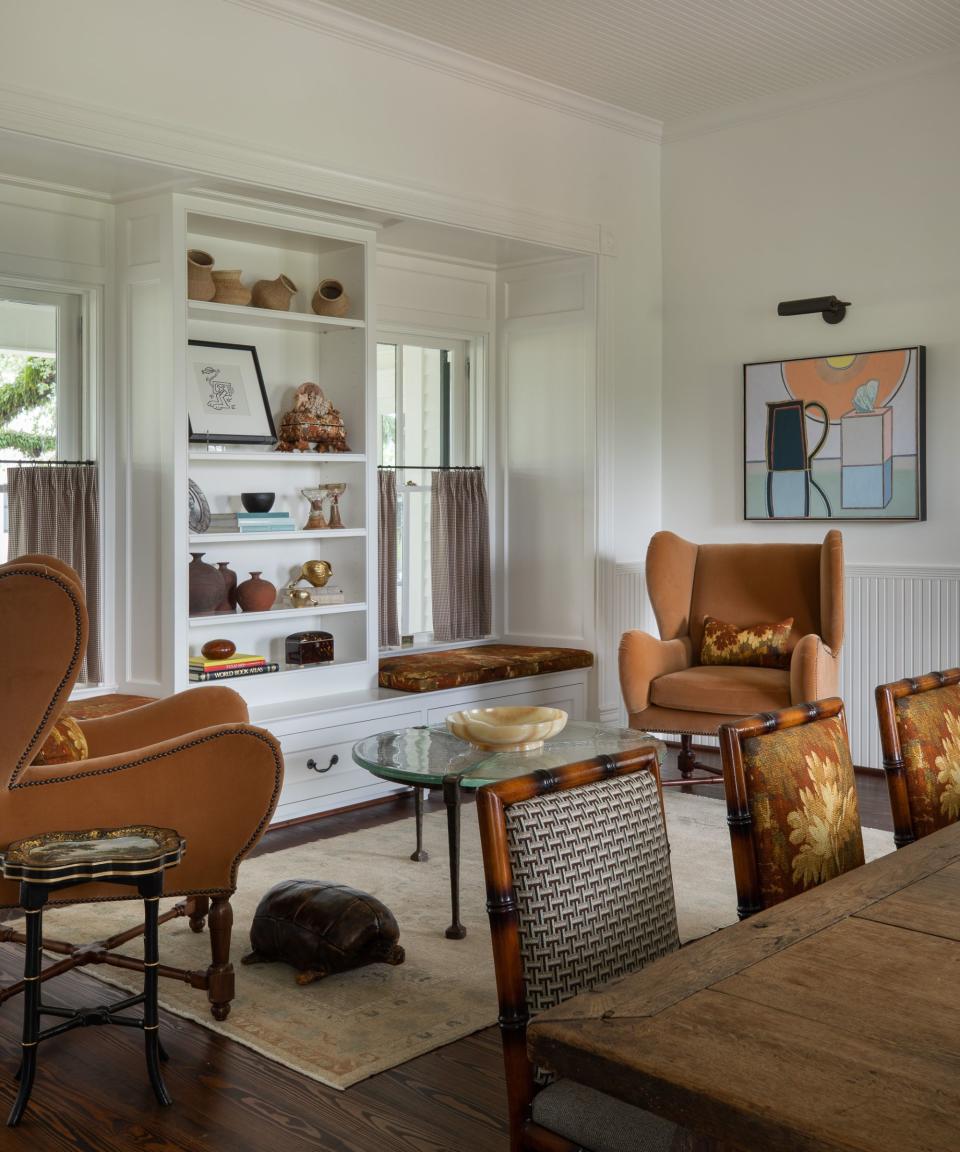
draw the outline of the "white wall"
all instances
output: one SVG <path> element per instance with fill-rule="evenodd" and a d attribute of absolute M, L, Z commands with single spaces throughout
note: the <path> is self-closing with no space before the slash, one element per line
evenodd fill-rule
<path fill-rule="evenodd" d="M 815 539 L 823 536 L 824 524 L 744 523 L 742 515 L 742 362 L 919 344 L 927 345 L 927 523 L 842 525 L 848 563 L 960 564 L 960 486 L 956 481 L 956 438 L 960 425 L 960 245 L 960 149 L 957 145 L 960 73 L 959 69 L 849 99 L 743 124 L 663 146 L 663 226 L 665 285 L 663 416 L 663 525 L 696 541 Z M 853 304 L 840 326 L 827 326 L 819 316 L 778 318 L 777 301 L 834 293 Z"/>

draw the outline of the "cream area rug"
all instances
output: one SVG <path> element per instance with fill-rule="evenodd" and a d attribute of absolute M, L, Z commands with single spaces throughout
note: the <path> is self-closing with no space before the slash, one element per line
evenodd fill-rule
<path fill-rule="evenodd" d="M 461 917 L 469 933 L 463 941 L 449 941 L 442 935 L 450 916 L 445 812 L 427 814 L 423 830 L 430 860 L 420 864 L 408 860 L 415 843 L 413 818 L 249 859 L 241 866 L 234 906 L 233 960 L 237 973 L 236 997 L 228 1020 L 220 1025 L 210 1017 L 205 994 L 168 979 L 160 982 L 161 1006 L 339 1090 L 496 1022 L 497 1007 L 476 812 L 468 806 L 462 820 Z M 240 966 L 241 957 L 249 948 L 249 929 L 259 897 L 275 882 L 292 878 L 322 879 L 348 884 L 379 897 L 396 914 L 407 959 L 401 966 L 372 965 L 301 987 L 294 982 L 294 969 L 282 964 Z M 681 938 L 696 938 L 736 920 L 736 899 L 724 802 L 666 790 L 667 820 Z M 100 939 L 131 924 L 134 904 L 83 905 L 44 913 L 44 930 L 49 936 L 78 941 Z M 209 961 L 208 936 L 193 933 L 182 918 L 161 928 L 161 962 L 189 968 L 205 968 Z M 118 969 L 86 968 L 119 987 L 139 990 L 141 977 Z M 868 828 L 864 834 L 868 858 L 893 850 L 893 835 Z M 55 982 L 46 993 L 56 1002 Z"/>

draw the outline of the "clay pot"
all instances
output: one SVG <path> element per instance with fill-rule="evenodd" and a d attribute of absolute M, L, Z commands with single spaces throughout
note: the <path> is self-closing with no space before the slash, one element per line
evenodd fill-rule
<path fill-rule="evenodd" d="M 216 289 L 212 272 L 214 260 L 210 254 L 199 250 L 187 250 L 187 295 L 190 300 L 209 301 L 213 299 Z"/>
<path fill-rule="evenodd" d="M 222 660 L 233 656 L 236 650 L 236 646 L 232 641 L 225 639 L 214 639 L 204 644 L 201 649 L 202 656 L 210 660 Z"/>
<path fill-rule="evenodd" d="M 275 603 L 277 591 L 275 586 L 271 582 L 261 579 L 260 571 L 250 572 L 250 578 L 237 586 L 236 593 L 237 602 L 242 612 L 256 612 L 269 611 Z"/>
<path fill-rule="evenodd" d="M 320 283 L 312 298 L 311 307 L 316 314 L 337 317 L 346 317 L 350 307 L 350 300 L 341 282 L 333 279 L 326 279 Z"/>
<path fill-rule="evenodd" d="M 218 567 L 224 586 L 224 597 L 216 611 L 227 613 L 236 611 L 237 603 L 236 595 L 237 581 L 237 574 L 228 566 L 230 562 L 218 562 Z"/>
<path fill-rule="evenodd" d="M 287 277 L 281 274 L 274 280 L 260 280 L 255 283 L 252 290 L 252 304 L 257 307 L 275 310 L 288 311 L 293 296 L 298 290 L 296 285 Z"/>
<path fill-rule="evenodd" d="M 192 559 L 188 569 L 189 577 L 189 612 L 191 616 L 208 615 L 216 612 L 224 599 L 224 582 L 221 573 L 211 565 L 202 561 L 203 553 L 191 553 Z"/>
<path fill-rule="evenodd" d="M 252 296 L 251 289 L 241 283 L 241 270 L 237 269 L 213 271 L 212 276 L 215 287 L 214 302 L 245 306 L 250 304 Z"/>

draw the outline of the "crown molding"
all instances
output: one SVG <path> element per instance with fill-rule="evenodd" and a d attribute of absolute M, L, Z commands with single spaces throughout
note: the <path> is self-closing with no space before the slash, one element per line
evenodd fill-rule
<path fill-rule="evenodd" d="M 328 5 L 318 0 L 226 0 L 226 2 L 382 53 L 531 103 L 654 143 L 661 140 L 662 125 L 659 120 L 567 89 Z"/>
<path fill-rule="evenodd" d="M 708 135 L 743 125 L 776 119 L 845 102 L 862 99 L 876 92 L 907 84 L 917 80 L 960 69 L 960 52 L 952 51 L 874 71 L 869 74 L 798 89 L 704 113 L 667 122 L 662 131 L 662 143 L 669 144 Z"/>
<path fill-rule="evenodd" d="M 266 151 L 260 142 L 210 133 L 77 100 L 63 99 L 32 89 L 0 82 L 0 129 L 172 167 L 190 173 L 253 185 L 257 188 L 304 195 L 399 216 L 460 227 L 584 253 L 600 251 L 602 229 L 599 223 L 544 215 L 538 211 L 489 200 L 458 195 L 424 185 L 401 183 L 377 176 L 348 173 L 303 161 L 299 156 Z"/>

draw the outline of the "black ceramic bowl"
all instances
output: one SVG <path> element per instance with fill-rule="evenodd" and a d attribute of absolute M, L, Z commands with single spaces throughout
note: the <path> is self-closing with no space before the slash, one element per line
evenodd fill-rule
<path fill-rule="evenodd" d="M 262 513 L 269 512 L 273 505 L 275 500 L 275 493 L 271 492 L 248 492 L 246 493 L 241 493 L 241 502 L 245 510 L 250 513 Z"/>

